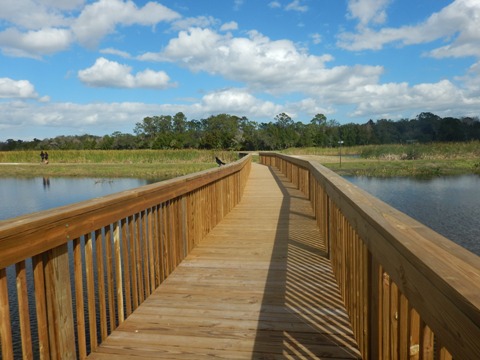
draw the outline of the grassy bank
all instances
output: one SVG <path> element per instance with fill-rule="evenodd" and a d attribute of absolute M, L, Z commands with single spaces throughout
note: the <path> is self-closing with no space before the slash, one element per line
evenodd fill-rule
<path fill-rule="evenodd" d="M 217 166 L 214 159 L 216 155 L 227 162 L 235 161 L 239 155 L 235 152 L 196 150 L 131 150 L 103 151 L 99 150 L 65 151 L 49 151 L 49 165 L 41 164 L 39 153 L 35 151 L 0 152 L 0 176 L 8 177 L 61 176 L 94 177 L 114 178 L 119 177 L 129 177 L 159 180 L 179 176 Z M 465 174 L 480 174 L 480 142 L 469 142 L 467 143 L 446 143 L 395 145 L 374 145 L 350 147 L 342 147 L 342 163 L 340 167 L 339 148 L 302 148 L 286 149 L 283 153 L 293 155 L 301 155 L 321 163 L 342 175 L 374 176 L 379 177 L 405 176 L 426 177 Z"/>
<path fill-rule="evenodd" d="M 67 176 L 78 177 L 98 177 L 111 178 L 124 177 L 143 178 L 153 180 L 162 180 L 200 171 L 217 166 L 215 162 L 215 155 L 227 162 L 235 161 L 238 157 L 237 153 L 220 151 L 180 150 L 171 150 L 159 151 L 151 150 L 111 151 L 92 150 L 78 151 L 60 151 L 49 151 L 49 165 L 42 164 L 39 153 L 31 151 L 7 152 L 0 152 L 0 176 L 7 177 Z"/>
<path fill-rule="evenodd" d="M 157 181 L 168 179 L 200 171 L 217 166 L 216 164 L 210 163 L 180 163 L 160 164 L 156 163 L 136 164 L 118 164 L 106 163 L 84 164 L 57 164 L 51 163 L 47 165 L 35 164 L 0 164 L 0 172 L 2 177 L 84 177 L 107 178 L 140 178 Z"/>
<path fill-rule="evenodd" d="M 478 160 L 466 159 L 456 159 L 452 160 L 419 160 L 403 161 L 399 160 L 369 161 L 342 161 L 342 166 L 338 163 L 328 163 L 323 164 L 341 175 L 365 176 L 380 177 L 419 177 L 426 178 L 439 176 L 443 176 L 467 174 L 480 174 L 480 166 Z"/>
<path fill-rule="evenodd" d="M 402 176 L 427 177 L 466 174 L 480 174 L 480 142 L 457 143 L 407 144 L 401 145 L 373 145 L 350 147 L 341 147 L 342 162 L 340 166 L 340 148 L 334 148 L 320 149 L 316 148 L 296 149 L 287 149 L 283 153 L 295 155 L 303 155 L 311 159 L 316 160 L 340 174 L 347 175 L 385 177 Z"/>
<path fill-rule="evenodd" d="M 139 164 L 167 164 L 190 163 L 215 163 L 215 155 L 227 161 L 235 160 L 238 154 L 226 151 L 192 150 L 53 150 L 48 151 L 50 164 L 60 164 L 64 163 L 73 164 L 112 163 L 136 165 Z M 0 152 L 0 163 L 41 163 L 40 152 L 36 151 L 12 151 L 10 152 Z"/>

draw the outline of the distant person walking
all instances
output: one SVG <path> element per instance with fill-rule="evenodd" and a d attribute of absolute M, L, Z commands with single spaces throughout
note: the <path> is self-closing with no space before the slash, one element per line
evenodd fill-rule
<path fill-rule="evenodd" d="M 44 162 L 45 158 L 45 152 L 44 154 L 43 149 L 40 154 L 41 159 L 42 163 Z"/>

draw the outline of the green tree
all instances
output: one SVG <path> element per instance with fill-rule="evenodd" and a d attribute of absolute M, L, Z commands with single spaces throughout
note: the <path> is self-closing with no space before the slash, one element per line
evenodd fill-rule
<path fill-rule="evenodd" d="M 427 112 L 423 112 L 417 116 L 415 124 L 415 138 L 422 142 L 427 142 L 436 141 L 438 138 L 439 127 L 441 119 L 440 117 L 431 113 Z"/>
<path fill-rule="evenodd" d="M 340 141 L 343 141 L 343 145 L 346 146 L 353 146 L 357 145 L 358 133 L 358 125 L 351 123 L 343 125 L 339 127 Z"/>
<path fill-rule="evenodd" d="M 172 133 L 172 117 L 168 115 L 163 115 L 161 116 L 145 117 L 142 122 L 136 123 L 134 131 L 138 138 L 140 147 L 145 148 L 168 148 Z"/>
<path fill-rule="evenodd" d="M 450 142 L 455 141 L 462 141 L 466 140 L 466 135 L 462 123 L 459 119 L 450 117 L 446 117 L 441 120 L 439 125 L 438 138 L 439 141 L 446 141 Z"/>
<path fill-rule="evenodd" d="M 239 144 L 237 140 L 237 136 L 239 133 L 239 117 L 226 114 L 219 114 L 202 120 L 204 134 L 201 145 L 203 148 L 210 149 L 226 149 L 235 150 L 239 149 Z"/>
<path fill-rule="evenodd" d="M 313 141 L 315 146 L 322 147 L 326 145 L 326 135 L 327 119 L 325 115 L 323 114 L 316 114 L 314 118 L 311 119 L 310 123 L 312 131 L 313 137 Z"/>
<path fill-rule="evenodd" d="M 295 129 L 295 125 L 291 117 L 284 113 L 282 113 L 275 116 L 276 126 L 278 129 L 277 137 L 278 135 L 278 141 L 279 148 L 283 149 L 295 146 L 298 140 L 298 135 Z"/>

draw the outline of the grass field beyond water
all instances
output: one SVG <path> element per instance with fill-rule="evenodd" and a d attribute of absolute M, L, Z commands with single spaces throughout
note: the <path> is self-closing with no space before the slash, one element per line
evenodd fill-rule
<path fill-rule="evenodd" d="M 0 152 L 0 176 L 7 177 L 63 176 L 112 178 L 119 177 L 143 178 L 153 180 L 162 180 L 200 171 L 217 166 L 215 160 L 215 155 L 228 163 L 238 159 L 238 153 L 218 150 L 135 150 L 50 150 L 49 155 L 49 165 L 41 164 L 40 151 L 22 151 Z M 297 148 L 285 149 L 282 153 L 293 155 L 301 155 L 321 163 L 342 175 L 376 176 L 380 177 L 405 176 L 428 177 L 461 174 L 480 174 L 480 141 L 461 143 L 445 143 L 394 145 L 373 145 L 337 148 Z"/>
<path fill-rule="evenodd" d="M 221 151 L 193 150 L 112 150 L 108 151 L 96 150 L 70 151 L 52 150 L 49 153 L 49 165 L 41 163 L 40 152 L 36 151 L 24 151 L 0 152 L 0 176 L 7 177 L 63 176 L 115 178 L 120 177 L 143 178 L 153 180 L 162 180 L 200 171 L 217 166 L 215 162 L 216 155 L 227 163 L 238 159 L 238 154 L 233 152 Z"/>

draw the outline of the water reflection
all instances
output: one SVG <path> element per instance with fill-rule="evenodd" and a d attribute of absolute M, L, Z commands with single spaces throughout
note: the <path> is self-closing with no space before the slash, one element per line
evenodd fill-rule
<path fill-rule="evenodd" d="M 143 179 L 123 178 L 119 179 L 85 178 L 64 178 L 36 177 L 34 178 L 0 178 L 0 220 L 16 217 L 22 215 L 66 205 L 146 185 L 151 182 Z"/>
<path fill-rule="evenodd" d="M 380 178 L 358 177 L 344 177 L 348 180 L 394 207 L 433 229 L 448 238 L 480 256 L 480 177 L 475 175 L 465 175 L 452 177 L 443 177 L 426 180 L 409 178 Z"/>
<path fill-rule="evenodd" d="M 43 177 L 43 186 L 46 191 L 50 186 L 50 181 L 49 177 Z"/>

